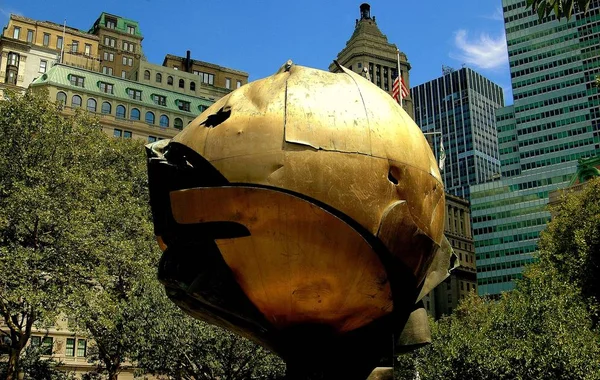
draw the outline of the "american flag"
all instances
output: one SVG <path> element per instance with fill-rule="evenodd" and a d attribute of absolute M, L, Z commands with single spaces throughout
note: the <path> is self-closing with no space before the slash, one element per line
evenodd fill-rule
<path fill-rule="evenodd" d="M 407 97 L 409 93 L 408 89 L 401 75 L 398 75 L 394 80 L 392 88 L 392 95 L 395 100 L 399 103 L 400 103 L 400 99 L 403 99 Z M 401 93 L 401 98 L 400 97 L 400 91 Z"/>

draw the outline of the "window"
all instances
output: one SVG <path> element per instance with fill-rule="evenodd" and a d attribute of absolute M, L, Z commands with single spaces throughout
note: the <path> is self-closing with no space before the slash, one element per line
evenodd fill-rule
<path fill-rule="evenodd" d="M 53 343 L 53 339 L 52 337 L 48 337 L 32 336 L 31 339 L 31 345 L 35 347 L 39 347 L 40 349 L 40 354 L 45 355 L 52 355 Z"/>
<path fill-rule="evenodd" d="M 161 83 L 162 81 L 162 75 L 159 73 L 157 73 L 155 77 L 155 81 L 158 83 Z"/>
<path fill-rule="evenodd" d="M 73 95 L 72 100 L 72 102 L 71 106 L 75 108 L 81 107 L 82 103 L 82 98 L 78 95 Z"/>
<path fill-rule="evenodd" d="M 43 46 L 49 46 L 50 42 L 50 34 L 48 33 L 44 33 L 43 38 Z"/>
<path fill-rule="evenodd" d="M 238 80 L 236 82 L 236 88 L 240 88 L 242 85 L 242 81 Z"/>
<path fill-rule="evenodd" d="M 57 39 L 56 44 L 56 48 L 58 49 L 62 49 L 63 45 L 63 38 L 62 36 L 58 36 Z"/>
<path fill-rule="evenodd" d="M 154 94 L 153 93 L 152 98 L 155 104 L 163 106 L 166 106 L 166 97 L 164 96 Z"/>
<path fill-rule="evenodd" d="M 116 25 L 116 20 L 112 19 L 106 18 L 105 25 L 106 27 L 111 29 L 115 29 Z"/>
<path fill-rule="evenodd" d="M 102 92 L 110 94 L 113 94 L 113 84 L 111 84 L 103 82 L 99 82 L 99 88 Z"/>
<path fill-rule="evenodd" d="M 16 69 L 13 68 L 8 70 L 7 69 L 6 78 L 5 82 L 13 85 L 16 85 L 17 83 L 17 73 Z"/>
<path fill-rule="evenodd" d="M 40 64 L 39 71 L 41 73 L 45 73 L 47 68 L 47 61 L 45 60 L 40 60 Z"/>
<path fill-rule="evenodd" d="M 66 342 L 65 356 L 71 357 L 75 356 L 75 339 L 73 338 L 68 338 L 67 337 Z"/>
<path fill-rule="evenodd" d="M 226 88 L 229 89 L 231 88 L 231 80 L 230 78 L 226 78 L 225 85 Z"/>
<path fill-rule="evenodd" d="M 135 50 L 135 44 L 131 43 L 132 42 L 123 41 L 123 42 L 122 46 L 123 50 L 130 52 L 134 52 Z"/>
<path fill-rule="evenodd" d="M 91 55 L 91 45 L 89 44 L 85 44 L 84 51 L 84 55 L 89 56 Z"/>
<path fill-rule="evenodd" d="M 133 120 L 140 120 L 140 111 L 136 108 L 132 108 L 130 112 L 130 119 Z"/>
<path fill-rule="evenodd" d="M 78 52 L 79 42 L 75 40 L 73 40 L 71 46 L 71 52 L 76 53 Z"/>
<path fill-rule="evenodd" d="M 181 118 L 175 118 L 174 121 L 174 128 L 179 129 L 179 130 L 183 129 L 183 122 Z"/>
<path fill-rule="evenodd" d="M 131 138 L 132 136 L 132 132 L 130 131 L 124 131 L 123 133 L 123 137 L 126 138 Z"/>
<path fill-rule="evenodd" d="M 159 125 L 162 127 L 168 127 L 169 125 L 169 118 L 165 115 L 161 115 Z"/>
<path fill-rule="evenodd" d="M 191 91 L 195 91 L 196 89 L 196 83 L 193 81 L 191 81 L 190 84 L 190 89 Z"/>
<path fill-rule="evenodd" d="M 13 34 L 13 38 L 15 39 L 19 39 L 20 37 L 20 32 L 21 28 L 16 26 L 14 28 Z"/>
<path fill-rule="evenodd" d="M 92 98 L 89 98 L 87 102 L 87 110 L 91 112 L 96 112 L 96 108 L 97 104 L 96 100 Z"/>
<path fill-rule="evenodd" d="M 128 66 L 133 66 L 133 58 L 125 56 L 123 56 L 122 59 L 122 64 Z"/>
<path fill-rule="evenodd" d="M 104 74 L 111 75 L 113 74 L 113 69 L 114 68 L 110 67 L 103 66 L 102 71 Z"/>
<path fill-rule="evenodd" d="M 157 141 L 157 137 L 153 136 L 148 136 L 148 143 L 152 143 Z"/>
<path fill-rule="evenodd" d="M 116 39 L 114 38 L 109 37 L 105 37 L 104 40 L 104 45 L 106 45 L 114 48 L 116 45 Z"/>
<path fill-rule="evenodd" d="M 195 71 L 201 78 L 202 83 L 211 84 L 209 85 L 214 85 L 214 76 L 215 75 L 206 73 Z"/>
<path fill-rule="evenodd" d="M 145 70 L 144 73 L 144 80 L 150 80 L 150 72 L 149 70 Z"/>
<path fill-rule="evenodd" d="M 118 129 L 114 129 L 113 134 L 114 137 L 119 137 L 119 139 L 122 135 L 122 130 Z"/>
<path fill-rule="evenodd" d="M 28 43 L 32 43 L 33 41 L 34 34 L 34 30 L 28 30 L 27 35 L 27 41 Z"/>
<path fill-rule="evenodd" d="M 149 124 L 154 124 L 155 118 L 155 117 L 154 113 L 147 111 L 145 117 L 145 122 Z"/>
<path fill-rule="evenodd" d="M 114 61 L 114 53 L 104 52 L 104 60 L 106 61 L 110 61 L 110 62 Z"/>
<path fill-rule="evenodd" d="M 133 26 L 127 25 L 127 33 L 131 34 L 135 34 L 135 26 Z"/>
<path fill-rule="evenodd" d="M 169 85 L 173 85 L 173 78 L 172 76 L 168 76 L 167 80 L 167 84 Z"/>
<path fill-rule="evenodd" d="M 177 100 L 177 103 L 180 110 L 187 111 L 189 112 L 190 110 L 190 102 L 179 100 Z"/>
<path fill-rule="evenodd" d="M 132 99 L 139 100 L 141 100 L 141 96 L 142 92 L 139 90 L 131 89 L 127 89 L 128 96 Z"/>
<path fill-rule="evenodd" d="M 104 114 L 110 114 L 112 108 L 111 103 L 104 101 L 101 108 L 101 113 Z"/>
<path fill-rule="evenodd" d="M 116 117 L 119 118 L 125 118 L 126 116 L 126 110 L 124 106 L 122 105 L 118 105 L 116 109 Z"/>
<path fill-rule="evenodd" d="M 87 352 L 87 341 L 84 339 L 78 339 L 77 344 L 77 356 L 80 357 L 85 357 Z"/>
<path fill-rule="evenodd" d="M 179 88 L 185 88 L 185 81 L 182 79 L 180 79 L 179 82 Z"/>
<path fill-rule="evenodd" d="M 70 74 L 69 78 L 71 85 L 80 87 L 84 87 L 84 77 L 79 76 Z"/>
<path fill-rule="evenodd" d="M 121 78 L 124 79 L 126 79 L 127 73 L 125 70 L 122 70 L 121 74 Z"/>
<path fill-rule="evenodd" d="M 208 107 L 209 106 L 201 105 L 199 106 L 199 110 L 201 113 L 205 111 Z"/>
<path fill-rule="evenodd" d="M 19 54 L 10 52 L 8 55 L 8 60 L 7 65 L 18 66 L 19 64 Z"/>
<path fill-rule="evenodd" d="M 59 103 L 64 104 L 62 105 L 66 104 L 67 94 L 61 91 L 57 93 L 56 97 L 56 101 Z"/>

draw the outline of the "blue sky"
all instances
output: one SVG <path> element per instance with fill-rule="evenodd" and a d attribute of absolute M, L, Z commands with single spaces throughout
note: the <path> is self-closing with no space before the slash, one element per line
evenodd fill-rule
<path fill-rule="evenodd" d="M 51 1 L 29 0 L 0 0 L 0 24 L 5 26 L 11 12 L 35 19 L 61 23 L 66 19 L 67 25 L 87 31 L 102 11 L 133 19 L 139 22 L 144 38 L 142 45 L 145 54 L 150 62 L 161 64 L 166 53 L 184 56 L 187 50 L 191 50 L 192 58 L 246 71 L 251 81 L 271 75 L 289 58 L 298 64 L 326 70 L 352 34 L 361 1 L 317 0 L 294 1 L 268 0 L 247 1 L 239 0 L 181 0 L 175 1 L 155 0 L 119 0 L 88 1 L 58 0 Z M 414 86 L 441 76 L 442 65 L 458 68 L 465 64 L 504 88 L 506 103 L 512 104 L 512 95 L 501 9 L 501 0 L 462 0 L 446 1 L 370 0 L 371 12 L 382 32 L 406 54 L 412 66 L 409 85 Z"/>

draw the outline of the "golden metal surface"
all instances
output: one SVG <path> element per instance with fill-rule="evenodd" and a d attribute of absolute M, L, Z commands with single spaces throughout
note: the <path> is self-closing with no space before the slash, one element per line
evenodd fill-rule
<path fill-rule="evenodd" d="M 217 188 L 200 188 L 171 192 L 172 211 L 176 221 L 181 224 L 205 223 L 225 220 L 240 223 L 249 228 L 250 236 L 232 239 L 217 240 L 217 244 L 226 262 L 233 271 L 236 279 L 248 297 L 275 327 L 284 328 L 297 323 L 323 323 L 333 327 L 339 333 L 351 331 L 391 312 L 392 308 L 391 292 L 386 272 L 375 253 L 361 235 L 340 219 L 314 204 L 300 198 L 281 192 L 263 188 L 241 187 L 221 187 Z"/>
<path fill-rule="evenodd" d="M 445 206 L 443 185 L 437 163 L 425 138 L 415 123 L 389 95 L 362 77 L 346 69 L 336 74 L 289 64 L 272 76 L 243 86 L 215 103 L 173 139 L 199 153 L 231 183 L 237 185 L 260 185 L 302 194 L 310 203 L 279 191 L 268 192 L 263 189 L 205 188 L 173 192 L 171 200 L 175 218 L 181 223 L 196 223 L 200 221 L 238 221 L 251 231 L 251 237 L 217 241 L 219 249 L 251 302 L 277 327 L 309 322 L 331 324 L 339 331 L 350 331 L 392 311 L 390 289 L 372 288 L 377 280 L 385 282 L 387 270 L 364 239 L 343 221 L 314 204 L 321 202 L 349 217 L 384 244 L 395 263 L 401 263 L 415 279 L 413 289 L 406 289 L 407 298 L 415 303 L 447 276 L 453 254 L 443 235 Z"/>

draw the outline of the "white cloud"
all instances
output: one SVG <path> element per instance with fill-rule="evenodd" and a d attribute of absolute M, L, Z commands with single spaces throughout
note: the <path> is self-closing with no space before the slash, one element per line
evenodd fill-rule
<path fill-rule="evenodd" d="M 497 6 L 493 14 L 481 16 L 482 18 L 498 21 L 504 21 L 504 17 L 502 8 Z"/>
<path fill-rule="evenodd" d="M 467 39 L 468 33 L 466 30 L 462 29 L 455 32 L 454 42 L 459 51 L 451 52 L 450 57 L 463 63 L 483 69 L 496 69 L 506 67 L 508 59 L 506 40 L 504 33 L 495 38 L 486 33 L 481 33 L 478 39 L 470 41 Z"/>

